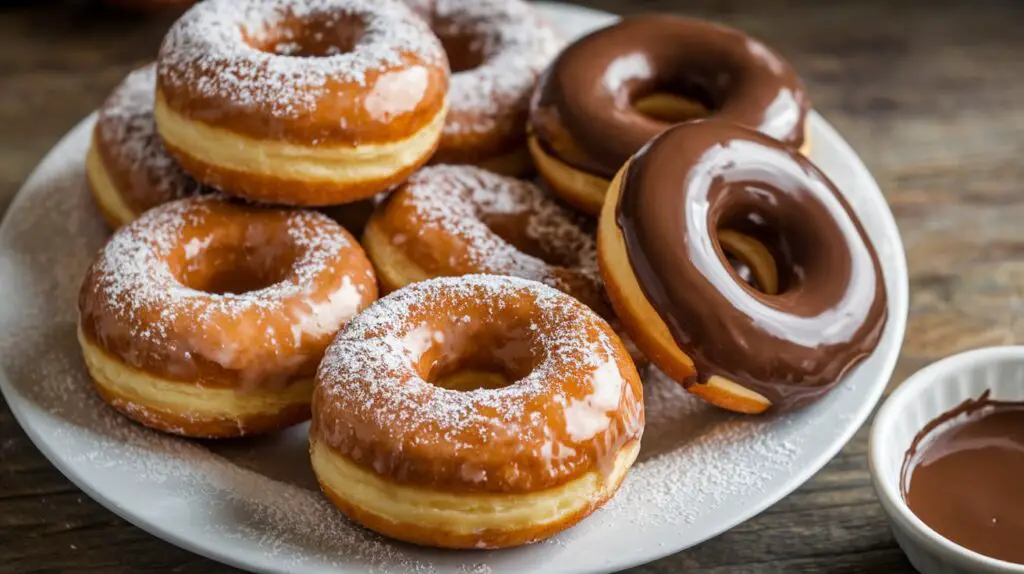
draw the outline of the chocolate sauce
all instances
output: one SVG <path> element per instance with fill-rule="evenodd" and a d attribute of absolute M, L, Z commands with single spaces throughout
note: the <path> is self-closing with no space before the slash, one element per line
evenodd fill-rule
<path fill-rule="evenodd" d="M 925 523 L 945 538 L 974 551 L 998 559 L 1024 564 L 1024 403 L 991 400 L 987 391 L 977 399 L 968 400 L 930 422 L 915 438 L 905 458 L 901 476 L 901 492 L 911 510 Z M 932 437 L 934 430 L 961 417 L 963 420 Z"/>
<path fill-rule="evenodd" d="M 631 104 L 652 93 L 668 92 L 695 100 L 711 110 L 714 117 L 753 128 L 797 148 L 803 143 L 805 118 L 810 105 L 801 80 L 787 62 L 769 48 L 740 31 L 700 20 L 664 15 L 629 17 L 610 27 L 592 33 L 566 48 L 541 78 L 531 106 L 531 126 L 539 141 L 549 152 L 580 169 L 610 178 L 639 148 L 672 124 L 641 114 Z"/>
<path fill-rule="evenodd" d="M 662 133 L 637 154 L 627 168 L 617 209 L 617 222 L 624 236 L 628 257 L 645 296 L 665 322 L 677 343 L 695 362 L 698 378 L 685 384 L 704 382 L 718 374 L 767 397 L 775 407 L 788 408 L 810 401 L 836 384 L 846 371 L 873 351 L 879 340 L 887 317 L 886 296 L 878 258 L 862 227 L 832 183 L 809 160 L 780 143 L 753 130 L 711 119 L 678 125 Z M 732 229 L 759 239 L 773 254 L 780 273 L 781 292 L 770 296 L 748 285 L 730 264 L 717 238 L 718 229 Z"/>

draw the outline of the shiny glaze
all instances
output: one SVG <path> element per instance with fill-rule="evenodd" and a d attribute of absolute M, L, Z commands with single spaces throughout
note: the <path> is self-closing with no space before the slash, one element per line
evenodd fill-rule
<path fill-rule="evenodd" d="M 389 2 L 376 3 L 379 8 L 349 8 L 354 14 L 331 9 L 347 3 L 334 0 L 318 0 L 325 8 L 310 8 L 310 15 L 297 17 L 291 12 L 303 3 L 292 0 L 215 0 L 195 5 L 167 34 L 158 59 L 158 94 L 172 110 L 188 119 L 258 139 L 277 140 L 304 145 L 337 145 L 352 146 L 399 141 L 427 126 L 444 108 L 448 82 L 447 62 L 439 41 L 431 35 L 425 23 L 402 5 Z M 369 57 L 393 41 L 392 37 L 364 33 L 369 28 L 401 30 L 395 35 L 415 36 L 416 50 L 403 51 L 389 62 L 345 78 L 345 66 L 331 64 L 332 59 Z M 278 45 L 299 45 L 299 55 L 284 55 L 273 52 Z M 331 50 L 340 50 L 340 56 L 326 56 Z"/>
<path fill-rule="evenodd" d="M 804 143 L 805 118 L 810 105 L 801 80 L 787 62 L 765 45 L 739 31 L 705 21 L 666 15 L 632 17 L 582 38 L 564 50 L 541 79 L 534 94 L 530 118 L 532 130 L 545 150 L 578 169 L 610 179 L 632 154 L 671 124 L 645 115 L 633 108 L 633 103 L 647 95 L 665 91 L 695 99 L 711 111 L 713 117 L 751 127 L 797 148 Z"/>
<path fill-rule="evenodd" d="M 1021 478 L 1024 474 L 1024 402 L 992 401 L 987 390 L 981 397 L 968 400 L 930 422 L 915 438 L 905 458 L 901 474 L 901 491 L 910 509 L 925 523 L 946 538 L 962 546 L 994 558 L 1024 564 L 1024 491 L 1021 487 Z M 936 430 L 948 423 L 952 425 L 933 437 Z"/>
<path fill-rule="evenodd" d="M 609 473 L 622 446 L 640 439 L 644 422 L 641 381 L 624 348 L 607 324 L 573 298 L 538 283 L 509 277 L 475 275 L 435 279 L 413 284 L 386 297 L 355 319 L 329 348 L 318 373 L 313 401 L 312 435 L 357 464 L 400 483 L 453 491 L 496 492 L 533 492 L 557 486 L 589 472 Z M 460 368 L 498 368 L 514 383 L 502 388 L 459 391 L 436 387 L 431 381 Z"/>
<path fill-rule="evenodd" d="M 678 125 L 657 137 L 628 164 L 616 214 L 633 270 L 644 293 L 679 345 L 695 362 L 698 378 L 687 383 L 696 385 L 714 375 L 721 375 L 766 396 L 777 407 L 797 406 L 820 395 L 837 383 L 846 371 L 870 353 L 877 344 L 887 317 L 886 296 L 878 257 L 849 206 L 826 176 L 802 155 L 757 132 L 731 124 L 709 120 Z M 781 293 L 769 296 L 754 289 L 732 268 L 716 237 L 721 228 L 733 229 L 759 239 L 773 254 L 780 275 Z"/>
<path fill-rule="evenodd" d="M 376 298 L 377 290 L 373 269 L 355 240 L 332 220 L 318 213 L 254 207 L 206 196 L 173 202 L 155 209 L 115 233 L 86 275 L 79 296 L 80 323 L 85 337 L 128 366 L 168 380 L 239 389 L 280 388 L 301 377 L 311 377 L 331 337 L 356 313 Z"/>

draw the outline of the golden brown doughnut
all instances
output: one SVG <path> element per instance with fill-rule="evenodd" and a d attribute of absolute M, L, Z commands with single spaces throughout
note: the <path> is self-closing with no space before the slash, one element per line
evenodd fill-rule
<path fill-rule="evenodd" d="M 605 305 L 596 259 L 595 228 L 591 222 L 563 207 L 532 183 L 497 174 L 472 166 L 437 165 L 423 168 L 400 186 L 377 209 L 371 217 L 363 236 L 364 247 L 378 271 L 378 277 L 384 292 L 394 291 L 411 283 L 434 277 L 473 274 L 509 275 L 542 282 L 576 297 L 593 309 Z"/>
<path fill-rule="evenodd" d="M 130 73 L 109 96 L 99 111 L 86 161 L 87 182 L 98 207 L 110 227 L 116 228 L 133 220 L 149 209 L 173 200 L 202 193 L 207 191 L 187 174 L 168 153 L 157 133 L 153 115 L 155 80 L 155 65 L 148 65 Z"/>
<path fill-rule="evenodd" d="M 812 401 L 834 387 L 848 370 L 871 353 L 880 339 L 887 317 L 886 294 L 878 258 L 857 217 L 829 179 L 804 156 L 776 140 L 735 124 L 706 120 L 677 125 L 659 135 L 628 162 L 612 182 L 598 228 L 599 263 L 612 303 L 626 330 L 649 359 L 693 393 L 718 406 L 739 412 L 759 413 L 771 408 L 794 408 Z M 750 268 L 752 281 L 746 281 L 729 261 L 730 254 Z"/>
<path fill-rule="evenodd" d="M 423 1 L 407 0 L 410 4 L 429 11 L 428 21 L 446 49 L 452 72 L 449 93 L 450 106 L 438 148 L 431 163 L 472 164 L 506 175 L 523 175 L 533 170 L 526 144 L 526 126 L 530 98 L 538 76 L 556 55 L 562 44 L 557 35 L 534 7 L 522 0 L 435 0 L 427 7 Z"/>
<path fill-rule="evenodd" d="M 638 453 L 644 420 L 641 382 L 621 343 L 604 321 L 576 300 L 542 284 L 517 278 L 474 275 L 426 280 L 390 294 L 355 318 L 328 349 L 317 375 L 310 440 L 313 469 L 326 495 L 352 519 L 385 535 L 423 545 L 457 548 L 500 548 L 544 539 L 578 522 L 613 496 Z"/>
<path fill-rule="evenodd" d="M 79 296 L 79 338 L 88 369 L 101 396 L 124 415 L 159 430 L 194 437 L 229 437 L 273 431 L 308 418 L 314 370 L 331 338 L 354 315 L 377 297 L 374 270 L 354 239 L 326 216 L 314 212 L 253 207 L 207 195 L 168 203 L 116 231 L 86 275 Z"/>
<path fill-rule="evenodd" d="M 428 160 L 438 143 L 447 109 L 447 63 L 442 46 L 424 22 L 399 2 L 367 0 L 209 0 L 193 7 L 173 25 L 160 48 L 155 118 L 168 149 L 197 180 L 233 195 L 269 203 L 319 206 L 346 203 L 369 197 L 394 185 Z"/>

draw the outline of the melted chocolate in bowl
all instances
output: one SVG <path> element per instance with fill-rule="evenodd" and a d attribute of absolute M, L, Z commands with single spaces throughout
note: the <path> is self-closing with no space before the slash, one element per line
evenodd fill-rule
<path fill-rule="evenodd" d="M 980 398 L 966 401 L 932 421 L 917 435 L 905 458 L 901 476 L 902 494 L 910 509 L 926 524 L 947 539 L 966 548 L 993 558 L 1024 564 L 1024 402 L 992 401 L 987 390 Z M 938 433 L 933 432 L 955 419 L 962 419 Z"/>
<path fill-rule="evenodd" d="M 693 359 L 699 377 L 685 384 L 699 384 L 718 374 L 767 397 L 777 409 L 798 406 L 816 398 L 840 381 L 846 371 L 871 353 L 880 338 L 887 316 L 886 297 L 878 258 L 861 225 L 833 184 L 808 159 L 777 141 L 748 128 L 707 119 L 671 127 L 643 148 L 631 161 L 623 179 L 616 218 L 638 283 L 682 350 Z M 754 289 L 731 264 L 719 240 L 719 231 L 735 230 L 757 240 L 770 251 L 779 272 L 779 293 L 769 294 Z"/>

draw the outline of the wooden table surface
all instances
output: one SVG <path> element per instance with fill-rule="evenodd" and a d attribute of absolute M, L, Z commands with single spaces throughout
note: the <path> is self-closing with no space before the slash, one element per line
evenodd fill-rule
<path fill-rule="evenodd" d="M 1024 35 L 1020 34 L 1024 3 L 987 1 L 931 2 L 763 0 L 757 3 L 721 0 L 656 1 L 601 0 L 588 3 L 610 11 L 627 12 L 678 9 L 728 22 L 766 40 L 789 58 L 806 79 L 815 105 L 853 145 L 880 183 L 897 217 L 906 246 L 911 276 L 911 316 L 904 349 L 893 384 L 932 360 L 967 348 L 1015 342 L 1024 338 L 1024 144 Z M 37 162 L 65 131 L 96 107 L 128 70 L 151 59 L 170 16 L 136 19 L 84 10 L 81 2 L 25 2 L 0 10 L 0 213 Z M 773 571 L 907 571 L 911 568 L 895 544 L 868 479 L 865 427 L 830 464 L 802 488 L 756 518 L 707 543 L 636 570 L 643 573 Z M 0 572 L 65 571 L 232 571 L 150 536 L 97 505 L 57 472 L 28 440 L 5 406 L 0 406 Z"/>

